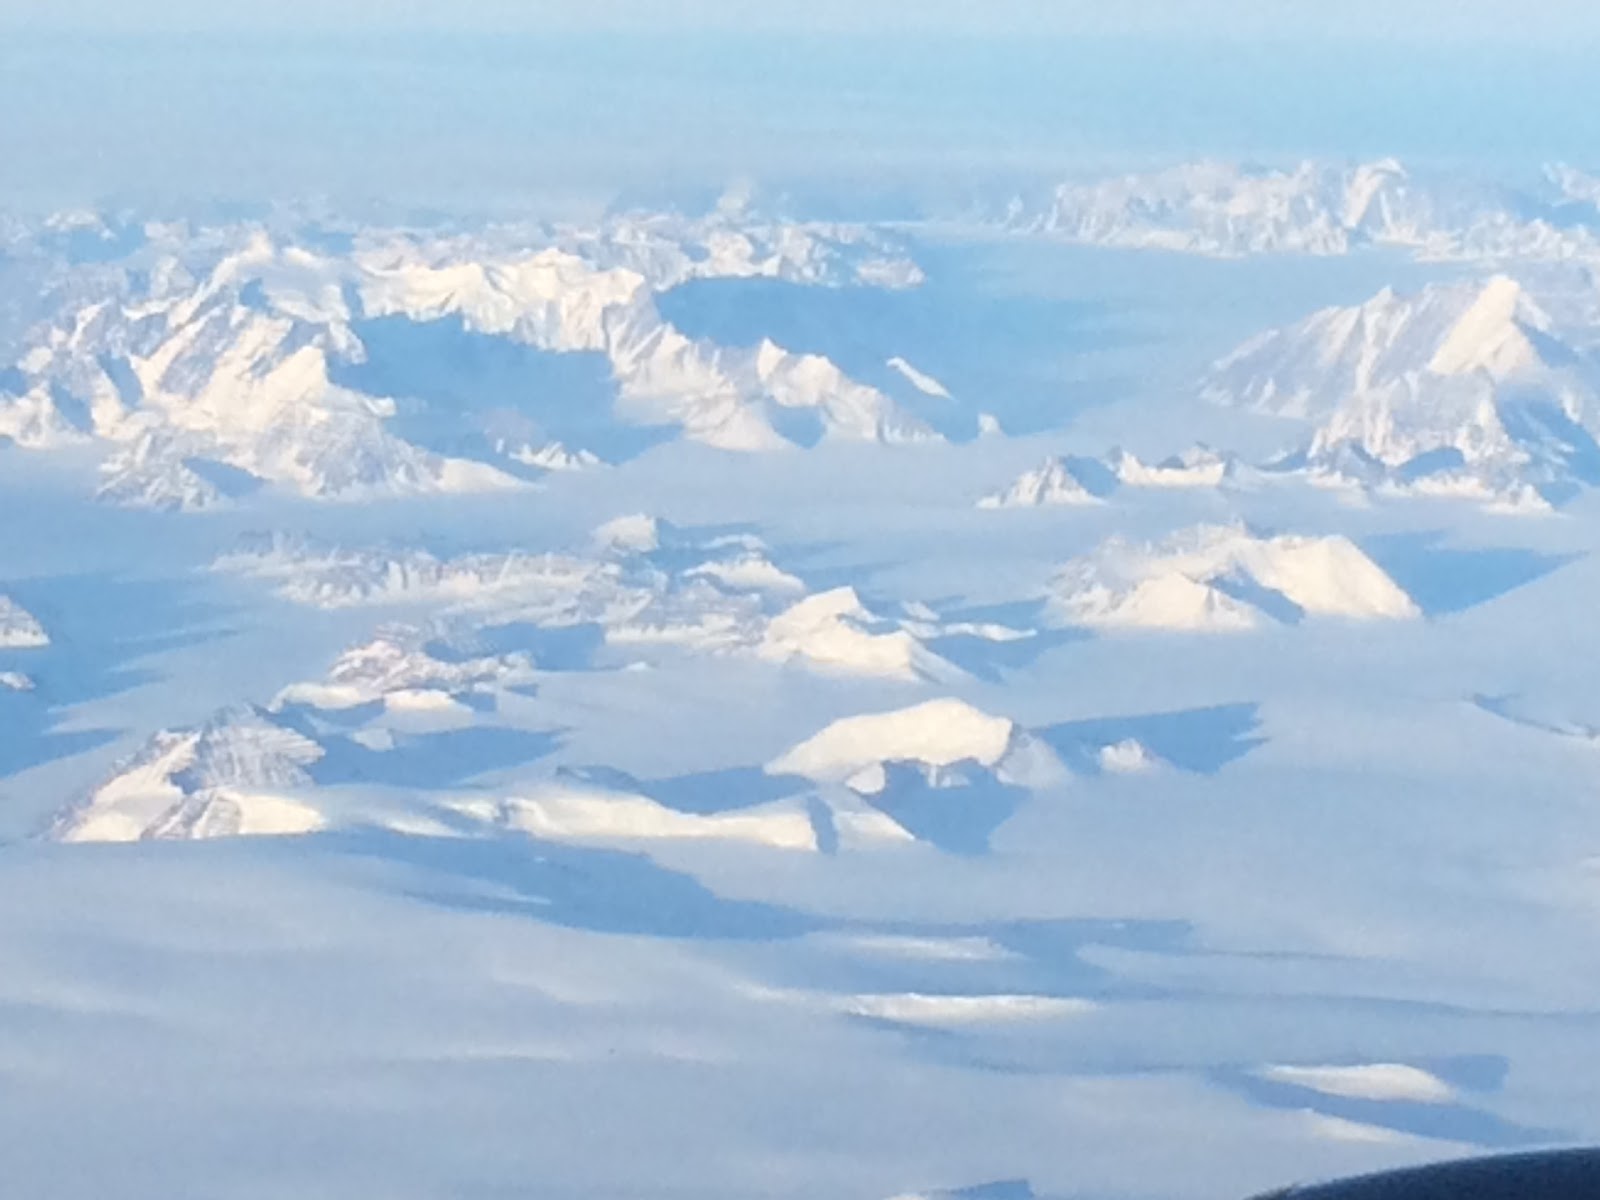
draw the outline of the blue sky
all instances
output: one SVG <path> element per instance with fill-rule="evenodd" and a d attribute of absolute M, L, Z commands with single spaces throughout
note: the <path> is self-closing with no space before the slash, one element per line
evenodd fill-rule
<path fill-rule="evenodd" d="M 1220 35 L 1242 37 L 1409 39 L 1424 42 L 1471 40 L 1559 45 L 1600 35 L 1600 12 L 1590 0 L 1526 0 L 1513 6 L 1501 0 L 1346 0 L 1330 5 L 1286 0 L 975 0 L 228 0 L 0 0 L 0 22 L 58 29 L 102 30 L 201 29 L 392 31 L 408 29 L 535 32 L 557 28 L 582 31 L 675 30 L 890 33 L 945 32 L 1004 34 Z"/>

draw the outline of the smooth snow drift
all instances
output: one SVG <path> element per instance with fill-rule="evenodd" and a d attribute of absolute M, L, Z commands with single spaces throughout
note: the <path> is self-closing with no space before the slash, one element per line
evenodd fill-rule
<path fill-rule="evenodd" d="M 848 998 L 841 1002 L 842 1010 L 852 1015 L 905 1024 L 935 1027 L 962 1027 L 992 1023 L 1023 1022 L 1077 1016 L 1095 1011 L 1097 1006 L 1088 1000 L 1027 995 L 935 995 L 911 993 L 888 995 L 865 995 Z"/>
<path fill-rule="evenodd" d="M 1275 1066 L 1264 1068 L 1260 1073 L 1262 1078 L 1281 1083 L 1287 1083 L 1331 1096 L 1380 1101 L 1403 1101 L 1438 1104 L 1455 1102 L 1456 1091 L 1430 1072 L 1406 1064 L 1381 1063 L 1353 1066 Z"/>
<path fill-rule="evenodd" d="M 597 843 L 668 841 L 711 841 L 748 844 L 784 850 L 817 851 L 817 831 L 804 804 L 781 802 L 722 814 L 706 815 L 677 812 L 645 796 L 556 784 L 502 801 L 463 801 L 457 811 L 485 823 L 547 839 Z"/>

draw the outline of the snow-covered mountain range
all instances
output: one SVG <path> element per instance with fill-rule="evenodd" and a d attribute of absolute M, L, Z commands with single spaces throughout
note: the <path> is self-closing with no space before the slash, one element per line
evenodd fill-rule
<path fill-rule="evenodd" d="M 505 696 L 532 687 L 537 671 L 529 654 L 481 655 L 447 642 L 426 626 L 391 625 L 338 657 L 323 679 L 288 686 L 266 705 L 245 704 L 227 708 L 199 727 L 161 731 L 81 803 L 64 811 L 53 824 L 52 836 L 65 841 L 118 841 L 300 834 L 323 828 L 336 820 L 314 794 L 321 788 L 385 777 L 373 764 L 403 757 L 404 749 L 433 732 L 469 727 L 483 714 L 493 714 Z M 346 821 L 367 820 L 360 807 L 342 810 Z M 404 805 L 389 823 L 403 826 L 408 810 Z"/>
<path fill-rule="evenodd" d="M 1082 243 L 1229 257 L 1267 253 L 1341 255 L 1367 247 L 1395 247 L 1429 259 L 1592 259 L 1600 254 L 1600 211 L 1592 178 L 1568 167 L 1550 168 L 1541 187 L 1522 189 L 1411 170 L 1392 158 L 1354 165 L 1307 161 L 1286 169 L 1207 161 L 1107 179 L 1062 183 L 1043 203 L 1015 200 L 1005 219 L 1010 228 Z"/>
<path fill-rule="evenodd" d="M 651 440 L 675 435 L 734 451 L 771 451 L 825 439 L 903 443 L 941 438 L 917 410 L 817 354 L 793 352 L 770 338 L 737 347 L 686 334 L 662 315 L 656 296 L 689 280 L 762 278 L 820 287 L 915 288 L 923 274 L 895 238 L 862 226 L 774 221 L 731 206 L 702 217 L 634 213 L 584 228 L 521 224 L 461 230 L 369 229 L 283 218 L 205 225 L 77 215 L 13 229 L 7 254 L 46 280 L 31 311 L 0 334 L 0 437 L 35 450 L 86 442 L 101 454 L 101 496 L 117 504 L 190 510 L 225 505 L 264 485 L 315 498 L 499 490 L 626 456 Z M 1220 362 L 1205 391 L 1259 408 L 1332 418 L 1333 397 L 1349 406 L 1319 435 L 1303 463 L 1320 478 L 1486 497 L 1503 506 L 1534 507 L 1596 472 L 1578 430 L 1590 431 L 1587 330 L 1597 322 L 1592 280 L 1530 268 L 1530 260 L 1600 261 L 1594 181 L 1564 168 L 1529 192 L 1415 174 L 1387 160 L 1351 167 L 1307 163 L 1288 171 L 1205 164 L 1057 189 L 1046 212 L 1014 211 L 1015 229 L 1082 242 L 1210 254 L 1345 253 L 1363 246 L 1399 246 L 1429 257 L 1516 259 L 1518 271 L 1481 287 L 1438 285 L 1413 298 L 1388 294 L 1256 340 Z M 1202 451 L 1151 466 L 1126 455 L 1051 465 L 984 501 L 988 507 L 1089 502 L 1117 486 L 1196 486 L 1230 470 L 1226 454 Z M 886 368 L 917 399 L 954 403 L 939 380 L 898 354 Z M 1535 375 L 1551 403 L 1531 399 L 1523 382 Z M 1483 430 L 1487 404 L 1505 429 Z"/>
<path fill-rule="evenodd" d="M 339 1195 L 515 1194 L 532 1161 L 551 1196 L 910 1196 L 1018 1200 L 1037 1195 L 1194 1200 L 1413 1159 L 1595 1135 L 1600 1107 L 1569 1049 L 1593 998 L 1596 586 L 1600 297 L 1587 240 L 1599 186 L 1568 172 L 1537 188 L 1465 190 L 1384 164 L 1275 171 L 1207 166 L 1071 192 L 996 229 L 872 228 L 771 218 L 736 200 L 703 217 L 630 214 L 583 226 L 424 223 L 376 228 L 290 213 L 179 224 L 78 213 L 0 224 L 0 1036 L 0 1156 L 28 1196 L 71 1176 L 81 1194 L 294 1195 L 307 1161 Z M 1352 262 L 1235 263 L 1198 256 L 1349 253 Z M 1167 1154 L 1127 1153 L 1174 1128 L 1197 1131 Z M 144 1154 L 179 1129 L 192 1155 Z M 1093 252 L 1052 239 L 1187 253 Z"/>
<path fill-rule="evenodd" d="M 319 229 L 162 224 L 81 230 L 127 251 L 105 262 L 52 258 L 49 228 L 21 249 L 50 264 L 54 282 L 0 377 L 0 436 L 37 450 L 88 439 L 105 446 L 103 497 L 123 504 L 191 509 L 215 506 L 265 483 L 316 497 L 509 488 L 533 474 L 592 462 L 607 445 L 561 446 L 527 407 L 543 383 L 531 367 L 496 386 L 474 379 L 470 354 L 501 344 L 535 353 L 597 356 L 605 365 L 617 424 L 680 429 L 684 436 L 734 450 L 787 447 L 794 436 L 911 441 L 937 436 L 878 390 L 853 381 L 824 357 L 792 353 L 770 342 L 734 350 L 684 336 L 659 314 L 652 296 L 692 277 L 772 277 L 811 285 L 905 287 L 920 282 L 919 269 L 876 234 L 842 226 L 744 226 L 732 218 L 638 217 L 586 231 L 517 227 L 460 235 L 374 230 L 340 237 Z M 453 385 L 475 396 L 475 404 L 439 405 L 422 396 L 371 390 L 373 337 L 391 359 L 378 375 L 405 388 L 417 364 L 437 355 L 440 324 L 458 331 Z"/>
<path fill-rule="evenodd" d="M 325 684 L 291 687 L 269 705 L 230 708 L 197 728 L 161 731 L 87 797 L 57 816 L 49 836 L 68 843 L 302 835 L 338 827 L 367 826 L 407 833 L 485 837 L 508 833 L 593 844 L 711 841 L 807 852 L 901 844 L 940 834 L 922 827 L 929 814 L 954 802 L 991 828 L 1007 818 L 1020 792 L 1060 784 L 1067 772 L 1050 747 L 1015 723 L 951 699 L 935 700 L 903 710 L 840 719 L 767 765 L 766 774 L 798 781 L 787 793 L 703 811 L 651 795 L 653 785 L 608 768 L 542 768 L 534 761 L 513 765 L 511 778 L 483 787 L 419 788 L 402 767 L 384 767 L 452 726 L 448 711 L 472 694 L 489 704 L 526 671 L 526 663 L 480 661 L 464 673 L 421 649 L 414 632 L 393 630 L 341 657 Z"/>
<path fill-rule="evenodd" d="M 1409 296 L 1387 289 L 1360 306 L 1324 310 L 1296 325 L 1262 334 L 1219 361 L 1202 389 L 1214 401 L 1318 423 L 1311 440 L 1280 467 L 1304 469 L 1318 479 L 1420 494 L 1464 495 L 1509 508 L 1541 508 L 1568 498 L 1577 487 L 1600 482 L 1600 366 L 1594 354 L 1600 295 L 1591 276 L 1586 272 L 1535 275 L 1532 284 L 1501 274 L 1482 282 L 1433 285 Z"/>
<path fill-rule="evenodd" d="M 645 515 L 618 518 L 598 528 L 587 548 L 567 552 L 466 554 L 442 558 L 422 549 L 399 547 L 343 548 L 275 534 L 253 538 L 217 561 L 215 569 L 265 581 L 291 601 L 323 608 L 408 605 L 445 615 L 472 629 L 523 624 L 546 628 L 593 627 L 612 650 L 634 657 L 664 651 L 746 655 L 821 671 L 905 680 L 955 678 L 963 672 L 928 646 L 940 638 L 958 636 L 999 644 L 1029 638 L 1034 633 L 990 622 L 949 621 L 922 605 L 902 606 L 898 612 L 875 613 L 850 586 L 810 593 L 804 581 L 773 563 L 762 540 L 750 534 L 697 535 Z"/>

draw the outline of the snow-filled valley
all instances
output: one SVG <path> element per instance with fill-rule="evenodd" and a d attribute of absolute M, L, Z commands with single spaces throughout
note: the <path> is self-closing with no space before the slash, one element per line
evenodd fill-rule
<path fill-rule="evenodd" d="M 1048 202 L 894 227 L 800 218 L 737 196 L 709 212 L 618 212 L 597 221 L 365 225 L 270 208 L 257 215 L 72 213 L 0 224 L 0 294 L 27 319 L 0 323 L 0 1161 L 17 1196 L 747 1197 L 1224 1200 L 1284 1183 L 1475 1152 L 1600 1139 L 1592 1016 L 1600 874 L 1600 357 L 1600 213 L 1589 177 L 1554 169 L 1532 190 L 1428 178 L 1386 161 L 1248 170 L 1210 163 L 1051 187 Z"/>

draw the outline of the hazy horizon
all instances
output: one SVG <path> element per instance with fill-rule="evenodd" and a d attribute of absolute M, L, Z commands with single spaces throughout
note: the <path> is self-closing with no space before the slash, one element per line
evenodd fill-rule
<path fill-rule="evenodd" d="M 307 198 L 492 207 L 563 196 L 591 202 L 634 187 L 708 186 L 743 178 L 834 182 L 856 188 L 952 186 L 1008 175 L 1042 180 L 1061 173 L 1149 166 L 1208 156 L 1287 162 L 1309 155 L 1350 160 L 1396 155 L 1413 162 L 1528 172 L 1545 161 L 1600 162 L 1600 86 L 1581 47 L 1554 52 L 1479 46 L 1419 50 L 1358 41 L 1315 43 L 1162 37 L 962 37 L 950 34 L 781 37 L 765 33 L 596 34 L 250 34 L 222 31 L 196 35 L 23 33 L 0 43 L 0 64 L 16 96 L 0 145 L 13 173 L 12 202 L 47 207 L 118 198 Z"/>

